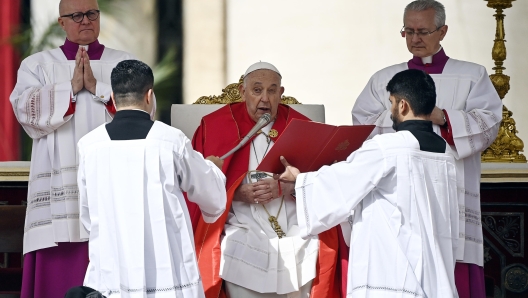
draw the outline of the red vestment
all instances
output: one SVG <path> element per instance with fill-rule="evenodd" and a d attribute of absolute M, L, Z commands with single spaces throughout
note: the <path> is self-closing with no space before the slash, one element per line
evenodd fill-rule
<path fill-rule="evenodd" d="M 244 146 L 232 155 L 226 158 L 222 170 L 227 178 L 226 184 L 227 196 L 226 212 L 213 224 L 208 224 L 204 222 L 199 209 L 196 205 L 188 202 L 189 211 L 195 234 L 195 246 L 199 266 L 206 297 L 211 298 L 226 297 L 222 287 L 222 281 L 219 275 L 221 255 L 220 239 L 231 205 L 235 191 L 243 180 L 248 170 L 250 151 L 249 141 Z M 212 155 L 221 156 L 237 145 L 256 123 L 248 115 L 245 101 L 228 105 L 202 118 L 201 123 L 194 135 L 192 142 L 194 149 L 202 153 L 204 157 Z M 338 233 L 335 227 L 319 235 L 320 246 L 315 278 L 312 283 L 311 297 L 323 298 L 327 297 L 332 298 L 339 297 L 340 280 L 336 276 L 336 272 L 338 248 Z M 277 116 L 272 128 L 278 131 L 278 137 L 284 130 L 288 122 L 295 118 L 305 120 L 309 119 L 288 106 L 280 104 L 278 107 Z"/>

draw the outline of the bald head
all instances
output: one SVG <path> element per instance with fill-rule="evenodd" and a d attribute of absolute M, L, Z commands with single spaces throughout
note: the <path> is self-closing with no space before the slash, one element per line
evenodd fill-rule
<path fill-rule="evenodd" d="M 59 11 L 60 17 L 58 18 L 58 22 L 66 34 L 67 39 L 74 43 L 81 45 L 88 45 L 97 40 L 100 29 L 100 18 L 98 12 L 99 8 L 97 0 L 61 0 L 59 4 Z M 79 22 L 74 21 L 71 16 L 73 13 L 85 14 L 81 15 L 83 20 L 75 19 Z M 91 10 L 90 15 L 91 21 L 86 13 Z"/>
<path fill-rule="evenodd" d="M 89 4 L 97 9 L 99 8 L 97 1 L 98 0 L 60 0 L 59 5 L 59 15 L 71 14 L 78 11 L 70 11 L 71 9 L 77 7 L 75 6 L 79 6 L 79 4 L 84 2 Z"/>
<path fill-rule="evenodd" d="M 65 14 L 64 9 L 65 11 L 65 4 L 66 6 L 65 2 L 69 1 L 67 0 L 61 0 L 59 3 L 59 15 L 63 15 Z"/>

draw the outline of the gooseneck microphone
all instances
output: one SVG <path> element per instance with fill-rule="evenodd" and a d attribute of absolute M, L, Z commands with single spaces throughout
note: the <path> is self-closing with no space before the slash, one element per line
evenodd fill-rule
<path fill-rule="evenodd" d="M 223 160 L 235 152 L 248 142 L 248 140 L 256 134 L 261 128 L 266 126 L 271 120 L 271 115 L 268 113 L 264 113 L 259 119 L 255 125 L 248 133 L 240 142 L 238 145 L 222 156 L 220 159 Z"/>

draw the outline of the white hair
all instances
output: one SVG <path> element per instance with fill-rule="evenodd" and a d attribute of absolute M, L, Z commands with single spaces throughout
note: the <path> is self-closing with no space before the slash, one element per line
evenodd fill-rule
<path fill-rule="evenodd" d="M 408 11 L 415 11 L 419 12 L 431 9 L 435 10 L 435 26 L 438 28 L 445 25 L 446 16 L 445 9 L 444 5 L 437 1 L 433 0 L 417 0 L 412 2 L 407 5 L 404 11 L 404 23 L 405 21 L 405 17 Z"/>

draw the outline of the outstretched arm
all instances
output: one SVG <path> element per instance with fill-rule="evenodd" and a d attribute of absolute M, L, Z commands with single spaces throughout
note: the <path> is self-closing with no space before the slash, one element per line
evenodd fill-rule
<path fill-rule="evenodd" d="M 288 162 L 282 155 L 280 158 L 281 163 L 285 166 L 285 170 L 283 173 L 279 175 L 275 175 L 275 178 L 283 182 L 288 183 L 295 183 L 298 175 L 300 174 L 300 171 L 295 167 L 288 163 Z"/>
<path fill-rule="evenodd" d="M 287 168 L 281 176 L 284 181 L 295 181 L 297 212 L 297 217 L 302 237 L 309 237 L 323 232 L 346 221 L 356 207 L 378 184 L 388 171 L 382 151 L 375 139 L 367 142 L 361 148 L 348 157 L 346 161 L 337 163 L 330 166 L 324 166 L 316 172 L 301 173 L 293 166 L 285 164 Z"/>
<path fill-rule="evenodd" d="M 184 147 L 180 153 L 176 155 L 176 160 L 178 172 L 177 173 L 181 181 L 180 186 L 183 191 L 187 192 L 187 196 L 189 201 L 197 204 L 200 208 L 205 222 L 211 223 L 217 220 L 225 210 L 226 204 L 226 188 L 225 190 L 226 177 L 217 166 L 212 162 L 203 158 L 202 154 L 193 149 L 190 142 L 186 137 Z"/>

